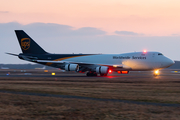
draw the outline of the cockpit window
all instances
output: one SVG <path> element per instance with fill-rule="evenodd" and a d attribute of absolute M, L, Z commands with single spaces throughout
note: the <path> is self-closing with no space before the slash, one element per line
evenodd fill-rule
<path fill-rule="evenodd" d="M 158 53 L 158 55 L 164 55 L 162 53 Z"/>

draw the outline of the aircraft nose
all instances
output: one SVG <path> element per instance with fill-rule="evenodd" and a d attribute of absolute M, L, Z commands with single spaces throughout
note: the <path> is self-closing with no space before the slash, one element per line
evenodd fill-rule
<path fill-rule="evenodd" d="M 167 59 L 165 62 L 166 66 L 168 67 L 174 64 L 175 62 L 172 60 L 168 58 Z"/>

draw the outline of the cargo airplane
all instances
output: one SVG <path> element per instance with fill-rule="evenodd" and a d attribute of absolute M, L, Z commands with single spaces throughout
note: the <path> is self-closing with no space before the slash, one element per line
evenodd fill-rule
<path fill-rule="evenodd" d="M 174 61 L 164 56 L 162 53 L 158 52 L 149 52 L 145 51 L 141 52 L 136 52 L 120 54 L 53 54 L 49 53 L 44 50 L 30 37 L 22 30 L 15 30 L 16 35 L 17 37 L 23 53 L 18 54 L 6 53 L 8 54 L 18 56 L 20 59 L 32 62 L 41 64 L 58 68 L 68 71 L 75 71 L 81 73 L 87 72 L 86 75 L 89 76 L 96 76 L 98 75 L 103 76 L 107 76 L 107 74 L 113 72 L 111 71 L 116 72 L 120 74 L 128 74 L 130 70 L 131 71 L 150 71 L 154 70 L 156 75 L 158 74 L 158 70 L 169 67 L 170 66 L 174 64 Z"/>

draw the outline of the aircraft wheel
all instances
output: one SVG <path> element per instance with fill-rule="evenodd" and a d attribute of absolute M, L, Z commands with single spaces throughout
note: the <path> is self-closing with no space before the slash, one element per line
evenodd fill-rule
<path fill-rule="evenodd" d="M 91 73 L 87 72 L 86 76 L 90 76 L 90 74 Z"/>
<path fill-rule="evenodd" d="M 157 77 L 159 75 L 157 74 L 152 74 L 155 76 L 153 77 Z"/>
<path fill-rule="evenodd" d="M 100 74 L 100 76 L 107 76 L 107 74 Z"/>
<path fill-rule="evenodd" d="M 90 76 L 97 76 L 97 73 L 95 72 L 87 72 L 87 74 L 85 75 Z"/>
<path fill-rule="evenodd" d="M 93 73 L 92 76 L 97 76 L 97 74 L 95 73 Z"/>
<path fill-rule="evenodd" d="M 154 74 L 154 77 L 157 77 L 159 75 Z"/>

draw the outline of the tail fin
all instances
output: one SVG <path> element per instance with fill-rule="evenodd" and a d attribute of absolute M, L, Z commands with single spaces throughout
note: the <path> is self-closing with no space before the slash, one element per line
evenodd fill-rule
<path fill-rule="evenodd" d="M 42 49 L 34 40 L 30 37 L 22 30 L 15 30 L 16 35 L 18 39 L 20 45 L 23 53 L 39 54 L 43 54 L 48 53 Z"/>

